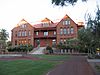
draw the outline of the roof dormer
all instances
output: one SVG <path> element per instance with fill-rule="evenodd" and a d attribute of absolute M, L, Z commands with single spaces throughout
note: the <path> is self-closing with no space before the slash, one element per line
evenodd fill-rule
<path fill-rule="evenodd" d="M 24 19 L 23 19 L 16 25 L 19 26 L 21 27 L 19 28 L 26 28 L 27 27 L 27 23 L 29 23 Z"/>
<path fill-rule="evenodd" d="M 50 19 L 46 18 L 41 21 L 42 22 L 42 26 L 45 27 L 49 27 L 49 25 L 53 23 Z"/>

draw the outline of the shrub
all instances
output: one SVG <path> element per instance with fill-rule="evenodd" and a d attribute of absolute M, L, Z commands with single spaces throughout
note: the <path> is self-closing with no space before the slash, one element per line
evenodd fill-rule
<path fill-rule="evenodd" d="M 10 47 L 7 49 L 9 52 L 26 52 L 31 51 L 34 47 L 31 45 L 18 45 L 20 46 Z"/>
<path fill-rule="evenodd" d="M 48 46 L 47 45 L 46 50 L 48 50 L 49 54 L 52 54 L 53 52 L 53 51 L 52 47 Z"/>

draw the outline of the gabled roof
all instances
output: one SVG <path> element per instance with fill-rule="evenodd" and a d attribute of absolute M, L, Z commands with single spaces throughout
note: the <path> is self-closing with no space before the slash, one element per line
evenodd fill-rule
<path fill-rule="evenodd" d="M 18 23 L 19 25 L 29 23 L 24 19 L 23 19 Z"/>
<path fill-rule="evenodd" d="M 61 19 L 65 19 L 70 18 L 67 14 Z"/>
<path fill-rule="evenodd" d="M 46 17 L 46 19 L 45 17 L 42 21 L 41 19 L 41 22 L 48 22 L 53 23 L 51 20 Z"/>
<path fill-rule="evenodd" d="M 15 26 L 12 30 L 16 28 L 23 24 L 28 24 L 32 26 L 33 27 L 31 24 L 24 19 L 20 20 L 18 24 L 17 23 L 16 27 Z"/>
<path fill-rule="evenodd" d="M 39 22 L 38 24 L 34 23 L 36 24 L 32 24 L 28 23 L 25 19 L 23 19 L 19 22 L 15 28 L 23 24 L 27 24 L 26 23 L 31 25 L 32 27 L 37 28 L 44 28 L 43 25 L 43 23 L 49 23 L 49 26 L 46 26 L 49 27 L 56 27 L 62 20 L 66 20 L 68 18 L 72 20 L 77 26 L 82 26 L 84 25 L 80 25 L 76 24 L 67 14 L 60 20 L 55 22 L 55 23 L 49 19 L 47 17 L 40 21 Z M 13 27 L 13 29 L 14 29 L 14 28 Z M 46 28 L 46 27 L 45 27 L 45 28 Z"/>
<path fill-rule="evenodd" d="M 57 26 L 62 20 L 66 20 L 68 17 L 70 19 L 77 25 L 67 14 L 58 22 Z"/>

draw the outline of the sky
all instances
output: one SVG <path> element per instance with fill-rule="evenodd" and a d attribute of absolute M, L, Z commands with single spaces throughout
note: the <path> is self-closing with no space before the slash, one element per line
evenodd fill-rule
<path fill-rule="evenodd" d="M 7 30 L 8 33 L 9 31 L 9 35 L 11 38 L 11 31 L 20 21 L 20 20 L 24 18 L 24 19 L 30 23 L 35 23 L 39 22 L 46 17 L 53 21 L 55 21 L 59 19 L 62 19 L 66 14 L 70 16 L 77 24 L 78 21 L 82 21 L 85 22 L 84 14 L 85 15 L 87 13 L 92 13 L 93 16 L 94 14 L 95 10 L 96 12 L 96 7 L 98 3 L 100 6 L 100 1 L 98 0 L 88 0 L 88 2 L 83 2 L 83 3 L 80 1 L 78 1 L 76 5 L 72 6 L 73 5 L 63 6 L 65 7 L 57 6 L 53 5 L 51 2 L 51 0 L 0 0 L 0 29 L 2 29 L 2 28 Z M 10 37 L 9 40 L 11 40 Z"/>

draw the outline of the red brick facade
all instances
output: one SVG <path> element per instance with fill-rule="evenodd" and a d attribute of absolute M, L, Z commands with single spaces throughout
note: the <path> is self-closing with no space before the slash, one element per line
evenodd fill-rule
<path fill-rule="evenodd" d="M 11 38 L 12 44 L 13 46 L 17 45 L 26 44 L 30 44 L 36 47 L 36 45 L 37 47 L 39 43 L 41 47 L 42 46 L 46 46 L 48 45 L 52 46 L 56 44 L 56 45 L 60 43 L 58 42 L 63 42 L 67 39 L 72 38 L 76 38 L 77 36 L 77 32 L 79 28 L 84 27 L 83 25 L 79 25 L 74 22 L 68 15 L 65 15 L 64 18 L 62 18 L 60 22 L 54 23 L 50 20 L 47 18 L 46 18 L 43 20 L 42 20 L 40 24 L 32 25 L 30 24 L 26 21 L 24 19 L 19 22 L 20 23 L 16 25 L 18 26 L 12 29 L 12 40 Z"/>

